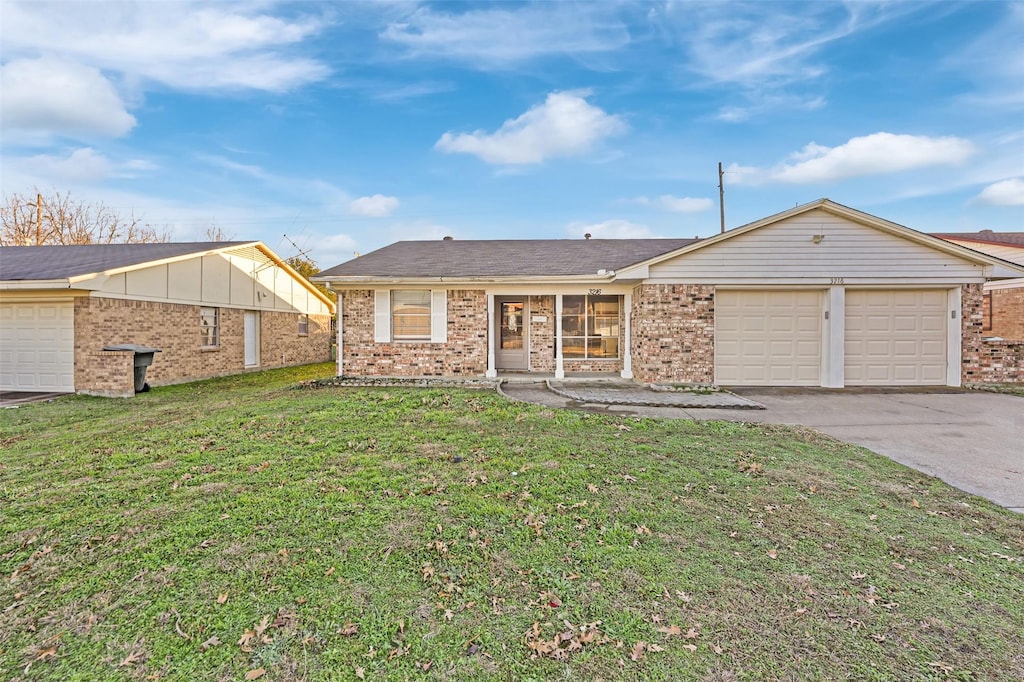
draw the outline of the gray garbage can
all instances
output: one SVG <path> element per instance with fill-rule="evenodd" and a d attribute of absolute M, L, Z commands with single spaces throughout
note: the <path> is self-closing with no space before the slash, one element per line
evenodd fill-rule
<path fill-rule="evenodd" d="M 104 351 L 130 351 L 134 353 L 134 389 L 135 393 L 146 392 L 150 390 L 150 386 L 145 380 L 148 366 L 152 364 L 156 352 L 163 352 L 159 349 L 133 344 L 118 344 L 104 347 Z"/>

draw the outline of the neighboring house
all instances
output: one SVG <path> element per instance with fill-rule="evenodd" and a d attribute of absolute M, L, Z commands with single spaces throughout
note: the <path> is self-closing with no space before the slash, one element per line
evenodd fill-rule
<path fill-rule="evenodd" d="M 0 247 L 0 391 L 78 392 L 105 395 L 130 395 L 133 391 L 133 353 L 104 351 L 105 346 L 128 343 L 161 349 L 147 372 L 147 380 L 155 386 L 262 368 L 330 360 L 332 301 L 259 241 L 18 247 Z"/>
<path fill-rule="evenodd" d="M 1024 278 L 990 282 L 984 285 L 983 332 L 988 336 L 1019 340 L 1024 339 Z M 932 235 L 952 242 L 1015 263 L 1024 265 L 1024 232 L 993 232 L 991 229 L 973 233 L 937 233 Z"/>
<path fill-rule="evenodd" d="M 644 382 L 680 382 L 727 385 L 959 385 L 963 382 L 1015 380 L 1021 364 L 1000 350 L 994 356 L 981 339 L 981 289 L 986 279 L 1024 276 L 1023 268 L 823 199 L 705 239 L 458 241 L 400 242 L 329 269 L 314 278 L 338 292 L 338 374 L 349 375 L 408 376 L 494 376 L 511 371 L 563 376 L 569 373 L 609 373 Z"/>

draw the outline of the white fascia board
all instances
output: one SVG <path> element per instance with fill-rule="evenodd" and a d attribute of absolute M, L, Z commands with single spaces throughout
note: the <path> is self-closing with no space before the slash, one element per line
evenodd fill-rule
<path fill-rule="evenodd" d="M 0 281 L 0 290 L 20 290 L 43 289 L 51 290 L 54 289 L 70 289 L 73 283 L 68 279 L 55 279 L 53 280 L 20 280 Z"/>
<path fill-rule="evenodd" d="M 985 283 L 984 287 L 985 291 L 994 290 L 1011 289 L 1024 288 L 1024 278 L 1018 278 L 1014 279 L 1008 279 L 990 282 Z"/>
<path fill-rule="evenodd" d="M 427 277 L 405 278 L 400 277 L 388 278 L 365 276 L 353 276 L 313 278 L 318 282 L 325 283 L 333 290 L 373 287 L 406 286 L 431 286 L 441 284 L 446 285 L 450 288 L 457 288 L 461 285 L 509 284 L 514 285 L 553 284 L 610 284 L 617 278 L 614 273 L 610 275 L 598 276 L 587 275 L 573 276 L 496 277 Z"/>

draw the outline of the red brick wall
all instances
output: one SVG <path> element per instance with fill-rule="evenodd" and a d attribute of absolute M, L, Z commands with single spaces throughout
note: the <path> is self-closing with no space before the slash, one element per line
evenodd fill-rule
<path fill-rule="evenodd" d="M 552 294 L 545 296 L 529 296 L 530 316 L 530 357 L 529 362 L 530 370 L 534 372 L 553 373 L 555 369 L 555 339 L 556 333 L 555 298 Z M 546 318 L 546 322 L 533 322 L 533 316 L 542 316 Z"/>
<path fill-rule="evenodd" d="M 1008 289 L 991 289 L 991 330 L 987 331 L 986 335 L 1001 337 L 1008 340 L 1024 340 L 1024 285 L 1020 288 Z"/>
<path fill-rule="evenodd" d="M 963 285 L 962 292 L 962 380 L 964 384 L 979 383 L 1014 383 L 1024 381 L 1024 340 L 987 341 L 983 338 L 994 334 L 990 331 L 983 331 L 983 319 L 982 284 Z"/>
<path fill-rule="evenodd" d="M 451 290 L 447 291 L 448 343 L 413 342 L 379 343 L 374 342 L 374 293 L 371 289 L 339 292 L 342 309 L 342 373 L 347 376 L 476 376 L 485 374 L 487 366 L 487 300 L 483 290 Z"/>
<path fill-rule="evenodd" d="M 672 381 L 679 382 L 711 384 L 714 380 L 714 287 L 703 285 L 657 285 L 639 285 L 634 291 L 632 317 L 632 365 L 635 378 L 644 383 Z"/>
<path fill-rule="evenodd" d="M 81 296 L 75 303 L 75 390 L 106 394 L 107 386 L 120 381 L 120 377 L 112 377 L 111 372 L 121 372 L 121 367 L 95 359 L 105 346 L 126 343 L 160 348 L 147 372 L 147 381 L 155 386 L 245 371 L 244 360 L 244 310 L 220 307 L 220 346 L 215 349 L 202 349 L 199 332 L 200 306 L 182 304 Z M 298 314 L 272 311 L 260 311 L 260 368 L 329 361 L 331 336 L 328 315 L 310 315 L 309 336 L 298 336 Z"/>

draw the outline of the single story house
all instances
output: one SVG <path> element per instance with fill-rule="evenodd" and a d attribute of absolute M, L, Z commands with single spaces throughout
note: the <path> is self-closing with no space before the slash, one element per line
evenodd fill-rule
<path fill-rule="evenodd" d="M 103 350 L 109 345 L 132 344 L 161 349 L 147 372 L 147 381 L 156 386 L 256 369 L 330 360 L 332 300 L 258 241 L 221 242 L 0 247 L 0 391 L 78 392 L 102 395 L 131 395 L 134 391 L 132 352 Z"/>
<path fill-rule="evenodd" d="M 982 340 L 982 285 L 990 279 L 1024 276 L 1023 267 L 822 199 L 705 239 L 402 241 L 323 271 L 316 278 L 338 293 L 338 374 L 354 376 L 496 376 L 514 371 L 561 377 L 571 373 L 612 373 L 641 382 L 787 386 L 946 385 L 1021 378 L 1020 346 L 1009 350 L 1018 356 L 991 355 Z"/>
<path fill-rule="evenodd" d="M 1024 341 L 1024 277 L 1006 280 L 986 282 L 983 291 L 983 331 L 987 336 Z M 933 235 L 952 242 L 1024 266 L 1024 232 L 994 232 L 990 229 L 972 233 L 937 233 Z"/>

